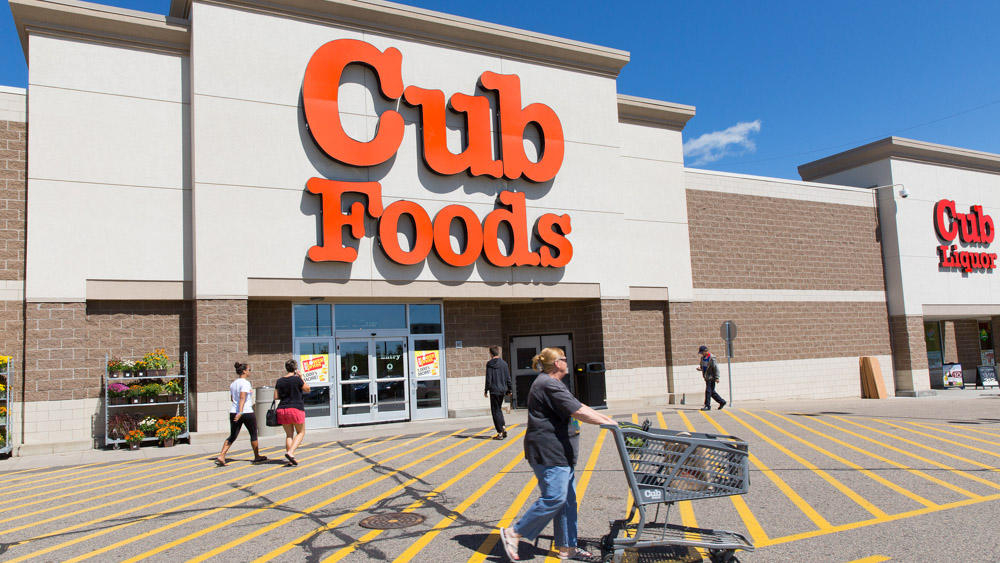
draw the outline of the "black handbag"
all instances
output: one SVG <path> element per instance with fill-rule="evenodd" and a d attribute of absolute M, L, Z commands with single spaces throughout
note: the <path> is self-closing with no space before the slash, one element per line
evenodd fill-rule
<path fill-rule="evenodd" d="M 272 400 L 270 407 L 266 412 L 265 417 L 265 422 L 266 426 L 271 427 L 276 427 L 281 425 L 277 422 L 277 417 L 275 404 L 275 400 Z"/>

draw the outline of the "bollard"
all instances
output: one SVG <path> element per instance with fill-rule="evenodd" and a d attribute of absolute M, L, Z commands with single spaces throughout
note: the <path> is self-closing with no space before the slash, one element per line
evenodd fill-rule
<path fill-rule="evenodd" d="M 258 434 L 260 437 L 277 435 L 282 431 L 281 427 L 269 427 L 265 425 L 266 417 L 266 413 L 275 397 L 275 388 L 268 386 L 256 387 L 256 395 L 255 412 L 258 428 Z"/>

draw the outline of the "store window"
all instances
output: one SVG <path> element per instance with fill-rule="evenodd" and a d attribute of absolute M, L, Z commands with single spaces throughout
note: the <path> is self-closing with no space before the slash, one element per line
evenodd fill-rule
<path fill-rule="evenodd" d="M 995 355 L 993 341 L 991 324 L 987 322 L 979 322 L 978 326 L 980 350 L 980 365 L 995 365 Z"/>
<path fill-rule="evenodd" d="M 441 322 L 441 305 L 430 304 L 428 305 L 410 305 L 410 334 L 438 334 L 442 333 Z"/>
<path fill-rule="evenodd" d="M 375 330 L 406 329 L 406 304 L 341 304 L 336 306 L 336 327 L 337 331 L 346 330 Z"/>
<path fill-rule="evenodd" d="M 302 304 L 294 306 L 293 312 L 294 337 L 307 337 L 332 336 L 332 310 L 329 304 Z"/>
<path fill-rule="evenodd" d="M 943 373 L 943 349 L 940 322 L 925 322 L 924 327 L 927 352 L 929 374 L 932 382 L 940 381 Z"/>

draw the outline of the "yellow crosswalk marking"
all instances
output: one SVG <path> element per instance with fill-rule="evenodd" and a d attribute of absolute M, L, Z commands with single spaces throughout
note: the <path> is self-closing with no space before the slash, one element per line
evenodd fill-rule
<path fill-rule="evenodd" d="M 522 488 L 515 499 L 502 516 L 497 526 L 481 544 L 470 558 L 467 563 L 482 563 L 489 556 L 499 539 L 499 532 L 500 528 L 510 527 L 514 519 L 520 511 L 537 485 L 537 479 L 532 475 L 529 480 Z"/>
<path fill-rule="evenodd" d="M 960 437 L 965 439 L 988 444 L 996 446 L 1000 446 L 1000 442 L 992 441 L 974 437 L 955 432 L 933 427 L 923 424 L 910 421 L 907 421 L 907 423 L 918 427 Z M 999 454 L 991 454 L 995 456 Z"/>
<path fill-rule="evenodd" d="M 760 471 L 772 481 L 792 503 L 796 505 L 820 530 L 832 528 L 831 524 L 814 509 L 780 477 L 772 470 L 757 458 L 754 454 L 750 453 L 748 456 L 750 462 Z M 709 415 L 705 412 L 700 412 L 721 434 L 729 434 L 724 428 Z"/>
<path fill-rule="evenodd" d="M 853 450 L 903 470 L 944 487 L 971 498 L 976 498 L 980 496 L 967 490 L 928 474 L 923 471 L 911 468 L 907 466 L 870 451 L 861 448 L 809 427 L 773 411 L 767 411 L 767 412 L 788 422 L 818 435 L 842 446 Z"/>
<path fill-rule="evenodd" d="M 396 469 L 342 493 L 328 498 L 303 510 L 261 527 L 188 560 L 188 563 L 193 563 L 206 560 L 218 555 L 234 547 L 322 508 L 338 500 L 391 477 L 406 469 L 461 445 L 473 439 L 471 436 L 425 455 Z M 370 469 L 368 466 L 307 489 L 274 502 L 263 508 L 254 510 L 209 527 L 206 531 L 212 531 L 223 528 L 235 522 L 315 492 L 334 483 Z M 408 450 L 379 462 L 379 466 L 390 460 L 427 447 L 463 432 L 464 428 L 418 447 Z M 166 545 L 172 547 L 184 543 L 202 534 L 198 532 Z M 488 428 L 473 434 L 477 436 L 483 434 Z M 144 554 L 133 560 L 137 561 L 148 556 Z M 311 531 L 306 537 L 314 535 Z M 163 549 L 153 550 L 157 553 Z"/>
<path fill-rule="evenodd" d="M 925 506 L 936 506 L 936 504 L 923 497 L 916 494 L 884 478 L 865 468 L 787 431 L 779 427 L 759 416 L 744 409 L 741 409 L 742 412 L 757 419 L 778 431 L 849 467 L 879 483 Z"/>
<path fill-rule="evenodd" d="M 890 558 L 885 556 L 877 555 L 855 560 L 848 563 L 879 563 L 890 560 Z"/>

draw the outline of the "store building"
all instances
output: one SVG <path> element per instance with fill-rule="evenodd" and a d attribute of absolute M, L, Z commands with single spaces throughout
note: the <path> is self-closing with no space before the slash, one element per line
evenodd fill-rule
<path fill-rule="evenodd" d="M 482 375 L 489 345 L 502 344 L 522 392 L 533 376 L 525 361 L 545 345 L 565 348 L 571 364 L 606 368 L 606 400 L 612 406 L 702 402 L 696 348 L 706 343 L 722 356 L 719 326 L 728 319 L 737 323 L 732 394 L 737 399 L 859 396 L 858 357 L 876 356 L 889 390 L 912 395 L 928 387 L 927 356 L 919 351 L 923 321 L 948 317 L 960 335 L 987 310 L 947 309 L 919 289 L 921 274 L 880 244 L 879 227 L 911 228 L 885 215 L 918 199 L 918 183 L 894 156 L 884 157 L 886 175 L 850 176 L 855 161 L 818 168 L 801 182 L 684 168 L 681 131 L 696 109 L 687 105 L 637 98 L 617 92 L 616 77 L 630 57 L 627 52 L 383 2 L 177 0 L 166 17 L 67 0 L 10 0 L 29 68 L 28 91 L 3 90 L 6 173 L 4 341 L 19 369 L 13 384 L 15 439 L 22 453 L 91 446 L 103 434 L 105 361 L 164 348 L 173 359 L 189 355 L 193 431 L 210 434 L 224 430 L 233 361 L 250 361 L 255 385 L 270 384 L 290 357 L 308 360 L 313 388 L 306 422 L 314 428 L 485 413 Z M 959 212 L 985 201 L 985 172 L 953 194 Z M 902 203 L 889 191 L 867 187 L 902 182 L 915 194 Z M 895 306 L 901 287 L 918 309 Z M 913 230 L 931 214 L 914 210 Z M 945 279 L 986 280 L 979 273 Z"/>

